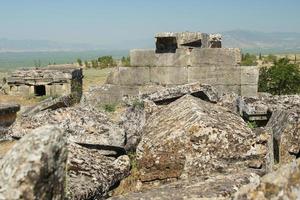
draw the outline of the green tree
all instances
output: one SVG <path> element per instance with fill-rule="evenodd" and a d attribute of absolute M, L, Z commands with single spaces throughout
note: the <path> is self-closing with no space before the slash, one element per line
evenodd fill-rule
<path fill-rule="evenodd" d="M 112 56 L 101 56 L 103 57 L 99 57 L 98 60 L 99 64 L 101 68 L 113 67 L 117 65 L 116 64 Z"/>
<path fill-rule="evenodd" d="M 256 59 L 256 55 L 252 55 L 248 53 L 244 54 L 242 54 L 242 58 L 241 65 L 246 66 L 256 66 L 257 64 Z"/>
<path fill-rule="evenodd" d="M 77 62 L 79 65 L 80 66 L 82 66 L 82 60 L 79 58 L 78 57 Z"/>
<path fill-rule="evenodd" d="M 259 91 L 264 92 L 268 92 L 272 94 L 278 95 L 289 94 L 295 94 L 300 92 L 300 73 L 299 66 L 295 64 L 290 64 L 290 60 L 286 58 L 282 58 L 275 62 L 273 66 L 269 68 L 263 67 L 265 68 L 261 68 L 260 72 L 259 81 Z"/>
<path fill-rule="evenodd" d="M 262 55 L 263 54 L 259 53 L 259 60 L 262 60 Z"/>
<path fill-rule="evenodd" d="M 266 57 L 266 61 L 273 63 L 275 63 L 277 61 L 277 57 L 275 55 L 271 54 L 270 54 Z"/>
<path fill-rule="evenodd" d="M 84 62 L 86 68 L 90 68 L 89 62 L 87 61 Z"/>
<path fill-rule="evenodd" d="M 123 56 L 121 60 L 123 66 L 130 66 L 130 57 L 129 56 L 125 57 Z"/>
<path fill-rule="evenodd" d="M 94 68 L 98 68 L 99 64 L 98 66 L 98 61 L 96 60 L 92 60 L 91 62 L 92 64 L 93 69 Z"/>

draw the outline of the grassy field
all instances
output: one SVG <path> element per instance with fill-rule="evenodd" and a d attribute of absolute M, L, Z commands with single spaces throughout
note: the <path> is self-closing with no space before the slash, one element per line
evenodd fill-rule
<path fill-rule="evenodd" d="M 83 82 L 83 90 L 86 91 L 87 91 L 89 87 L 93 86 L 97 86 L 101 85 L 105 83 L 107 77 L 111 70 L 111 68 L 108 68 L 100 70 L 98 69 L 89 69 L 83 70 L 84 77 Z"/>

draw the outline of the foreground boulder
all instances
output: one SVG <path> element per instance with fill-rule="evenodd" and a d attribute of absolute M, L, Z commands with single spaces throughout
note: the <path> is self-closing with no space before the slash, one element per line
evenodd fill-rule
<path fill-rule="evenodd" d="M 283 166 L 276 171 L 266 175 L 258 181 L 242 187 L 239 192 L 235 196 L 235 200 L 244 200 L 248 199 L 254 200 L 258 199 L 263 200 L 271 199 L 276 200 L 285 199 L 289 199 L 293 200 L 300 199 L 300 194 L 299 190 L 300 186 L 300 159 L 291 163 Z"/>
<path fill-rule="evenodd" d="M 251 131 L 240 117 L 223 107 L 210 103 L 189 95 L 187 95 L 152 114 L 149 118 L 143 130 L 143 137 L 137 148 L 137 161 L 141 176 L 140 177 L 142 182 L 147 182 L 157 180 L 166 180 L 176 178 L 184 179 L 194 177 L 211 176 L 215 174 L 233 173 L 244 169 L 263 174 L 267 171 L 269 160 L 273 158 L 269 153 L 269 143 L 272 142 L 270 135 L 266 134 L 262 135 L 257 135 Z"/>
<path fill-rule="evenodd" d="M 21 137 L 29 133 L 31 130 L 46 124 L 53 124 L 58 126 L 66 132 L 69 141 L 73 142 L 91 144 L 97 144 L 119 146 L 124 146 L 125 142 L 125 135 L 124 131 L 108 119 L 104 114 L 92 109 L 85 107 L 85 108 L 77 106 L 74 107 L 62 108 L 54 110 L 47 110 L 36 114 L 32 116 L 24 117 L 18 120 L 11 128 L 9 132 L 10 136 L 15 137 Z"/>
<path fill-rule="evenodd" d="M 101 199 L 105 197 L 110 189 L 112 187 L 124 178 L 129 175 L 130 169 L 130 160 L 127 155 L 123 155 L 117 158 L 103 156 L 99 150 L 90 148 L 86 148 L 80 145 L 70 143 L 68 147 L 69 149 L 69 156 L 67 168 L 68 172 L 67 173 L 68 176 L 67 181 L 67 197 L 70 199 L 74 199 L 78 200 L 85 199 Z"/>
<path fill-rule="evenodd" d="M 226 199 L 230 199 L 232 195 L 236 193 L 238 189 L 243 185 L 248 184 L 255 180 L 259 179 L 258 175 L 244 172 L 240 172 L 240 173 L 228 175 L 220 175 L 204 179 L 182 180 L 174 182 L 169 184 L 163 185 L 157 188 L 139 192 L 134 193 L 130 193 L 110 198 L 112 200 L 128 200 L 126 199 L 135 200 L 145 199 L 150 200 L 158 200 L 181 199 L 199 199 L 214 200 L 218 199 L 222 200 Z"/>
<path fill-rule="evenodd" d="M 67 157 L 67 150 L 66 141 L 63 135 L 63 132 L 54 126 L 45 126 L 35 130 L 31 133 L 25 136 L 9 150 L 0 162 L 0 199 L 64 199 L 65 172 Z"/>
<path fill-rule="evenodd" d="M 277 110 L 273 111 L 272 115 L 266 127 L 273 132 L 274 142 L 274 153 L 275 163 L 286 164 L 300 157 L 300 107 L 292 109 L 286 110 Z"/>

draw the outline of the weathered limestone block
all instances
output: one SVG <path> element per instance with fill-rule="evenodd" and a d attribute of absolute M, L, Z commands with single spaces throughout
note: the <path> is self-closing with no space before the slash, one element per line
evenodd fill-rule
<path fill-rule="evenodd" d="M 291 163 L 283 166 L 276 171 L 266 175 L 261 178 L 260 181 L 254 182 L 242 187 L 235 195 L 235 200 L 254 200 L 258 199 L 263 200 L 271 199 L 274 200 L 289 199 L 293 200 L 300 199 L 300 194 L 299 190 L 300 186 L 300 161 L 299 159 Z"/>
<path fill-rule="evenodd" d="M 119 74 L 118 72 L 119 77 L 118 77 L 120 85 L 127 86 L 127 85 L 132 86 L 145 85 L 150 83 L 150 68 L 148 67 L 119 67 Z"/>
<path fill-rule="evenodd" d="M 56 125 L 66 132 L 69 141 L 74 142 L 80 143 L 108 145 L 117 146 L 124 146 L 125 142 L 125 135 L 124 131 L 108 119 L 104 114 L 90 108 L 86 107 L 75 106 L 75 107 L 62 108 L 54 110 L 47 110 L 36 114 L 32 116 L 24 117 L 20 118 L 10 129 L 9 134 L 11 136 L 18 137 L 22 137 L 28 134 L 31 130 L 46 124 L 52 124 Z"/>
<path fill-rule="evenodd" d="M 69 150 L 68 162 L 67 167 L 67 198 L 72 200 L 91 199 L 104 199 L 111 187 L 112 187 L 125 177 L 129 175 L 130 169 L 130 160 L 128 156 L 124 155 L 117 158 L 107 157 L 102 155 L 99 150 L 86 148 L 71 142 L 68 146 Z"/>
<path fill-rule="evenodd" d="M 25 136 L 7 152 L 3 159 L 0 162 L 0 199 L 48 199 L 50 200 L 55 199 L 59 200 L 64 199 L 65 173 L 67 158 L 67 146 L 62 131 L 56 127 L 52 126 L 45 126 L 37 129 Z"/>
<path fill-rule="evenodd" d="M 274 144 L 275 162 L 281 164 L 285 164 L 290 162 L 300 157 L 300 108 L 296 109 L 290 110 L 277 110 L 273 112 L 271 117 L 267 125 L 273 132 L 274 136 Z"/>
<path fill-rule="evenodd" d="M 205 66 L 188 67 L 188 76 L 189 82 L 200 82 L 205 84 L 218 85 L 225 85 L 223 86 L 230 85 L 235 85 L 240 86 L 241 82 L 240 79 L 241 75 L 241 71 L 240 66 L 226 66 L 228 65 L 217 66 L 211 65 L 213 66 L 207 66 L 203 65 Z"/>
<path fill-rule="evenodd" d="M 198 83 L 190 83 L 192 84 L 178 85 L 178 86 L 162 88 L 156 91 L 152 92 L 145 92 L 140 94 L 140 99 L 145 100 L 151 101 L 155 102 L 159 104 L 161 101 L 161 103 L 171 101 L 171 102 L 187 94 L 190 94 L 199 98 L 212 102 L 216 102 L 219 100 L 218 93 L 213 86 Z"/>
<path fill-rule="evenodd" d="M 267 144 L 270 139 L 268 135 L 257 135 L 250 130 L 241 118 L 227 109 L 191 96 L 187 95 L 152 114 L 148 119 L 143 131 L 143 137 L 137 148 L 137 161 L 141 176 L 141 181 L 163 180 L 173 178 L 186 178 L 200 176 L 205 176 L 222 173 L 233 173 L 245 169 L 251 169 L 255 172 L 263 174 L 267 168 L 266 163 L 268 148 Z"/>
<path fill-rule="evenodd" d="M 121 102 L 124 96 L 134 96 L 138 95 L 139 91 L 139 87 L 135 86 L 124 86 L 109 84 L 105 84 L 103 85 L 98 87 L 94 87 L 90 88 L 88 92 L 83 93 L 83 96 L 81 100 L 81 105 L 85 106 L 87 105 L 91 105 L 94 107 L 98 107 L 107 104 L 116 104 Z"/>
<path fill-rule="evenodd" d="M 158 200 L 181 199 L 193 199 L 220 200 L 231 199 L 231 197 L 241 186 L 249 183 L 260 178 L 255 174 L 253 174 L 242 172 L 236 174 L 224 175 L 213 176 L 206 179 L 201 179 L 183 180 L 175 182 L 170 184 L 164 185 L 154 189 L 143 191 L 136 193 L 131 193 L 120 196 L 110 198 L 110 200 L 127 200 L 125 199 L 136 200 L 144 199 L 151 200 Z"/>
<path fill-rule="evenodd" d="M 188 82 L 188 72 L 186 67 L 150 67 L 150 76 L 151 82 L 152 84 L 167 85 L 176 85 L 187 84 Z"/>
<path fill-rule="evenodd" d="M 146 120 L 146 113 L 144 110 L 144 103 L 140 102 L 141 105 L 135 105 L 128 107 L 121 117 L 121 121 L 118 123 L 121 128 L 124 129 L 126 136 L 126 142 L 125 149 L 128 151 L 134 151 L 139 143 L 142 136 L 142 130 L 145 124 Z"/>
<path fill-rule="evenodd" d="M 155 51 L 150 49 L 151 50 L 139 50 L 135 49 L 130 51 L 130 65 L 133 66 L 155 66 L 156 62 L 156 58 Z"/>
<path fill-rule="evenodd" d="M 175 53 L 169 53 L 155 54 L 155 58 L 156 58 L 154 63 L 156 67 L 185 67 L 189 65 L 190 61 L 189 50 L 185 49 L 177 49 Z"/>
<path fill-rule="evenodd" d="M 207 66 L 216 65 L 221 66 L 223 65 L 228 66 L 233 66 L 238 65 L 241 61 L 241 54 L 240 49 L 236 48 L 235 49 L 225 48 L 204 48 L 200 49 L 195 49 L 191 52 L 190 57 L 191 66 L 201 66 L 205 65 Z"/>

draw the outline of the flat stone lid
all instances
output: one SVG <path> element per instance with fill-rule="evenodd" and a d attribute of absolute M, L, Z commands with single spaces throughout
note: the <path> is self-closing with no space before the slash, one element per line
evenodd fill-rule
<path fill-rule="evenodd" d="M 20 109 L 20 105 L 16 104 L 0 104 L 0 115 L 8 114 L 11 113 L 15 113 L 19 111 Z"/>

